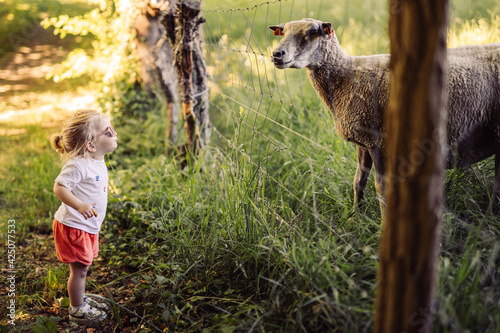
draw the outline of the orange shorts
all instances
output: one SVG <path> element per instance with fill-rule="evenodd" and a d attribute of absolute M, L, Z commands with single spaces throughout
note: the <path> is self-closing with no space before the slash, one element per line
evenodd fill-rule
<path fill-rule="evenodd" d="M 94 258 L 98 258 L 99 244 L 99 234 L 90 234 L 82 230 L 70 227 L 63 224 L 56 220 L 54 220 L 53 229 L 56 251 L 58 260 L 64 263 L 71 263 L 78 262 L 88 266 L 92 264 Z"/>

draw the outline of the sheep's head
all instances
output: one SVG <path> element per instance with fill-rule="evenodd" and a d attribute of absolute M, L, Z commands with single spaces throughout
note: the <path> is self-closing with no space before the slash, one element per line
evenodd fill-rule
<path fill-rule="evenodd" d="M 303 19 L 299 21 L 294 21 L 275 26 L 268 27 L 274 31 L 274 35 L 280 35 L 284 37 L 276 48 L 273 53 L 272 60 L 276 67 L 280 69 L 289 68 L 301 68 L 311 66 L 322 60 L 324 56 L 321 52 L 320 45 L 325 38 L 332 38 L 333 31 L 331 23 L 310 19 Z"/>

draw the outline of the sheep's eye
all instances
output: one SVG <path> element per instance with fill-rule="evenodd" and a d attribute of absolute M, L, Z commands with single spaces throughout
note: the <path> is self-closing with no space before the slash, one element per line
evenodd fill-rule
<path fill-rule="evenodd" d="M 303 38 L 305 40 L 303 41 L 307 41 L 316 36 L 317 36 L 321 35 L 320 31 L 316 29 L 310 29 L 310 31 L 309 29 Z"/>
<path fill-rule="evenodd" d="M 310 30 L 309 30 L 307 35 L 309 36 L 313 36 L 318 35 L 320 34 L 320 30 L 316 29 L 312 29 Z"/>

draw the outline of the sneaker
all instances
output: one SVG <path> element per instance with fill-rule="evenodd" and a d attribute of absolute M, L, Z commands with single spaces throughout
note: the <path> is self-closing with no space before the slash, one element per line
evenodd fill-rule
<path fill-rule="evenodd" d="M 82 306 L 80 306 L 77 310 L 73 311 L 70 308 L 69 315 L 69 319 L 73 321 L 103 321 L 107 317 L 106 313 L 96 308 L 95 308 L 84 302 Z"/>
<path fill-rule="evenodd" d="M 92 298 L 85 295 L 83 297 L 83 302 L 88 304 L 89 305 L 94 308 L 96 308 L 102 311 L 109 311 L 110 309 L 109 305 L 104 301 L 105 302 L 100 302 Z"/>

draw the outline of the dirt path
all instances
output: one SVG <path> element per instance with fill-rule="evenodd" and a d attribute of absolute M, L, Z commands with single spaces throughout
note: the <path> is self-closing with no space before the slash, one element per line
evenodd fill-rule
<path fill-rule="evenodd" d="M 8 55 L 2 60 L 0 71 L 0 135 L 10 135 L 18 133 L 23 129 L 16 128 L 32 124 L 40 124 L 45 127 L 65 119 L 67 115 L 79 109 L 95 106 L 95 95 L 87 89 L 73 85 L 67 82 L 59 83 L 46 79 L 46 75 L 58 68 L 69 52 L 57 46 L 48 44 L 44 45 L 36 44 L 29 46 L 21 46 L 16 53 Z"/>

